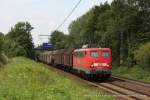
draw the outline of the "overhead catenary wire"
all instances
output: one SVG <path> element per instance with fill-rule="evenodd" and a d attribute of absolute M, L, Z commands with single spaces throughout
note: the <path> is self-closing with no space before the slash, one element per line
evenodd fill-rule
<path fill-rule="evenodd" d="M 73 8 L 71 11 L 65 18 L 62 22 L 56 29 L 57 30 L 64 24 L 73 13 L 79 5 L 80 4 L 82 0 L 78 0 L 80 1 L 78 2 L 77 3 Z"/>
<path fill-rule="evenodd" d="M 80 4 L 82 0 L 78 0 L 80 1 L 78 2 L 77 3 L 73 8 L 71 11 L 65 18 L 62 22 L 56 29 L 57 30 L 64 24 L 73 13 L 79 5 Z M 52 35 L 39 35 L 39 37 L 49 37 Z M 41 42 L 41 38 L 40 39 Z"/>

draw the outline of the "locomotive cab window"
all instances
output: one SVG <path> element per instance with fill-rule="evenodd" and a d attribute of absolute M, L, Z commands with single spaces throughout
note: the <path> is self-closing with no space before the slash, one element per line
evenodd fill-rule
<path fill-rule="evenodd" d="M 80 51 L 82 52 L 78 52 L 80 58 L 81 57 L 85 57 L 85 55 L 86 55 L 84 51 Z"/>
<path fill-rule="evenodd" d="M 79 57 L 85 57 L 86 56 L 86 52 L 82 51 L 78 52 L 76 52 L 75 51 L 74 56 Z"/>
<path fill-rule="evenodd" d="M 109 52 L 107 51 L 103 51 L 102 54 L 103 57 L 109 57 Z"/>
<path fill-rule="evenodd" d="M 98 51 L 91 51 L 90 55 L 92 56 L 90 57 L 99 57 Z"/>

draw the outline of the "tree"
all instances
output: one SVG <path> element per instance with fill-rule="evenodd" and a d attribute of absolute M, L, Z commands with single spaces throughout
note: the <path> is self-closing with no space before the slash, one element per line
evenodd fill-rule
<path fill-rule="evenodd" d="M 4 34 L 0 32 L 0 52 L 2 52 L 3 48 L 4 38 Z"/>
<path fill-rule="evenodd" d="M 33 28 L 30 24 L 29 22 L 18 22 L 15 26 L 11 28 L 10 32 L 6 35 L 6 40 L 9 40 L 7 41 L 9 42 L 5 43 L 11 47 L 13 48 L 11 49 L 15 49 L 15 53 L 17 53 L 12 55 L 14 56 L 21 56 L 23 55 L 27 57 L 32 57 L 33 55 L 33 51 L 34 45 L 33 47 L 31 32 Z M 13 41 L 12 43 L 9 41 Z M 21 52 L 23 53 L 20 53 Z"/>
<path fill-rule="evenodd" d="M 139 49 L 135 51 L 135 57 L 136 61 L 140 66 L 150 68 L 150 42 L 147 43 L 139 47 Z"/>
<path fill-rule="evenodd" d="M 65 34 L 61 32 L 56 30 L 57 31 L 52 32 L 51 36 L 50 41 L 55 47 L 55 49 L 60 49 L 65 48 L 66 43 L 65 45 L 67 39 L 67 35 L 65 35 Z"/>
<path fill-rule="evenodd" d="M 4 34 L 0 32 L 0 67 L 1 67 L 8 62 L 8 59 L 4 53 L 4 48 L 3 50 L 4 44 Z"/>
<path fill-rule="evenodd" d="M 73 47 L 78 48 L 82 46 L 84 44 L 103 44 L 101 45 L 105 47 L 112 48 L 111 49 L 113 53 L 113 62 L 114 62 L 119 65 L 123 65 L 132 66 L 135 64 L 135 54 L 134 52 L 142 45 L 148 42 L 150 42 L 150 0 L 114 0 L 111 4 L 105 3 L 98 6 L 96 6 L 91 9 L 86 13 L 71 23 L 69 27 L 69 34 L 65 40 L 55 41 L 53 41 L 55 45 L 57 43 L 66 47 Z M 61 38 L 64 35 L 60 35 Z"/>
<path fill-rule="evenodd" d="M 24 47 L 20 45 L 16 42 L 14 40 L 10 40 L 9 39 L 5 40 L 5 44 L 4 42 L 5 48 L 5 53 L 6 53 L 8 57 L 13 58 L 11 57 L 23 56 L 27 56 L 27 52 L 25 51 Z"/>
<path fill-rule="evenodd" d="M 113 30 L 117 29 L 118 30 L 114 33 L 118 33 L 118 39 L 116 39 L 121 41 L 118 41 L 118 46 L 116 46 L 120 48 L 120 59 L 123 59 L 124 63 L 130 63 L 131 67 L 132 66 L 132 62 L 134 62 L 134 51 L 138 48 L 139 44 L 144 43 L 149 41 L 148 34 L 150 31 L 150 16 L 150 12 L 148 11 L 150 3 L 149 0 L 114 0 L 111 5 L 113 11 L 116 15 L 114 21 L 116 18 L 116 21 L 113 26 L 115 26 Z M 120 37 L 119 35 L 120 33 Z"/>

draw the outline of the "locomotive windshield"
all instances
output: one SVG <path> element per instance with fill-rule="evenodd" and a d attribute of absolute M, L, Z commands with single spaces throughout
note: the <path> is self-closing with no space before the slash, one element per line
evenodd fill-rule
<path fill-rule="evenodd" d="M 103 51 L 102 54 L 103 57 L 109 57 L 109 52 L 107 51 Z"/>
<path fill-rule="evenodd" d="M 98 51 L 91 51 L 91 57 L 99 57 Z"/>

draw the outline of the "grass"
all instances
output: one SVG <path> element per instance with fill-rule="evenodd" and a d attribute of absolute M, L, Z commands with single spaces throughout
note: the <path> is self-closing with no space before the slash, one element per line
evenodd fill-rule
<path fill-rule="evenodd" d="M 43 64 L 35 62 L 26 58 L 20 57 L 12 59 L 12 61 L 4 67 L 0 69 L 0 100 L 112 100 L 113 98 L 112 96 L 108 95 L 108 94 L 86 84 L 84 84 L 73 79 L 70 79 L 53 71 L 49 70 L 42 66 L 48 66 Z"/>
<path fill-rule="evenodd" d="M 114 75 L 118 75 L 126 77 L 133 79 L 140 80 L 141 81 L 150 82 L 150 69 L 146 68 L 148 69 L 145 68 L 145 69 L 142 67 L 138 66 L 130 67 L 131 68 L 127 67 L 121 66 L 123 67 L 114 67 L 112 71 Z"/>

